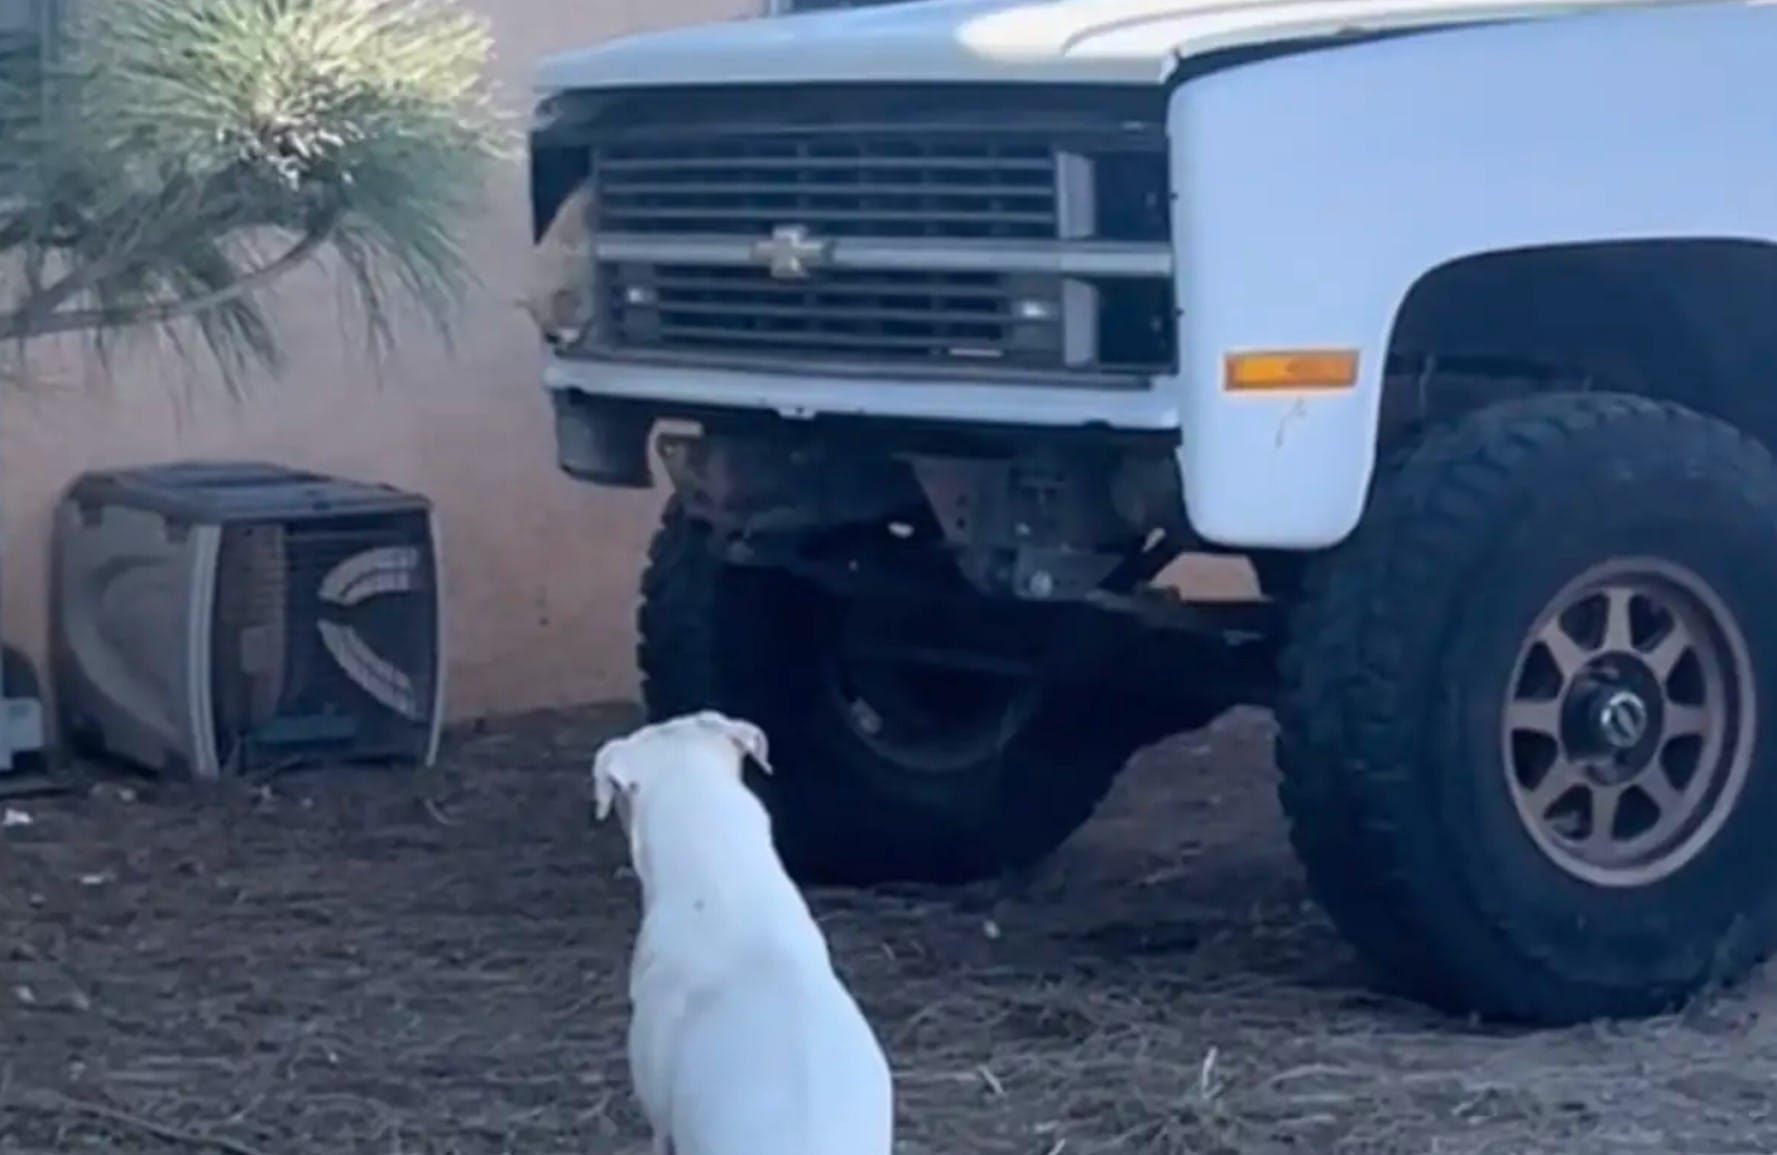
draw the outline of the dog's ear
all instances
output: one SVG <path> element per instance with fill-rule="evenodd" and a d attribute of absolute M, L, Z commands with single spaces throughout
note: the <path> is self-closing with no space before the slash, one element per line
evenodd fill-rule
<path fill-rule="evenodd" d="M 699 718 L 704 724 L 719 731 L 732 742 L 742 755 L 749 757 L 767 774 L 773 773 L 769 752 L 769 740 L 762 728 L 751 722 L 734 718 L 712 711 L 705 711 Z"/>
<path fill-rule="evenodd" d="M 624 760 L 624 739 L 615 739 L 605 743 L 596 753 L 592 772 L 595 800 L 595 816 L 601 822 L 608 817 L 619 792 L 632 795 L 637 785 Z"/>

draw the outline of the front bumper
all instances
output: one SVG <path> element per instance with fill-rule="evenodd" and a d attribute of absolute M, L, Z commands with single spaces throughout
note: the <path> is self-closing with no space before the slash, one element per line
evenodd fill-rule
<path fill-rule="evenodd" d="M 1180 412 L 1172 397 L 1155 390 L 1116 390 L 1053 386 L 1028 386 L 918 378 L 812 376 L 551 357 L 544 381 L 555 397 L 558 416 L 601 400 L 624 404 L 591 407 L 631 415 L 643 441 L 654 420 L 687 412 L 712 411 L 771 416 L 791 421 L 827 418 L 870 418 L 976 426 L 1012 426 L 1045 429 L 1090 429 L 1153 433 L 1176 432 L 1180 426 Z M 578 477 L 577 473 L 564 458 L 563 467 Z M 610 484 L 646 484 L 642 482 L 606 481 Z"/>
<path fill-rule="evenodd" d="M 1171 399 L 1157 392 L 1025 386 L 910 378 L 771 375 L 716 369 L 585 360 L 552 357 L 544 375 L 553 403 L 560 467 L 572 477 L 606 486 L 647 488 L 653 481 L 648 454 L 648 438 L 658 421 L 676 419 L 783 426 L 869 423 L 922 427 L 930 436 L 987 437 L 1009 434 L 1022 441 L 1087 433 L 1094 440 L 1127 436 L 1140 441 L 1177 443 L 1180 413 Z"/>

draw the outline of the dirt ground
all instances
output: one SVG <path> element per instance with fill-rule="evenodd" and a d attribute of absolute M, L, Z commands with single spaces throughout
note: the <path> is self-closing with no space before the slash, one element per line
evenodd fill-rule
<path fill-rule="evenodd" d="M 481 1153 L 628 1155 L 645 1150 L 623 1069 L 623 979 L 637 901 L 617 832 L 588 827 L 584 775 L 595 743 L 625 719 L 608 712 L 535 717 L 462 737 L 437 772 L 329 771 L 210 791 L 110 784 L 79 798 L 11 804 L 32 821 L 0 827 L 0 1152 L 239 1155 Z M 1265 720 L 1248 714 L 1144 755 L 1104 813 L 1022 893 L 818 894 L 814 900 L 842 965 L 896 1064 L 902 1146 L 907 1155 L 1072 1155 L 1297 1151 L 1418 1155 L 1749 1155 L 1777 1151 L 1777 989 L 1765 980 L 1674 1020 L 1552 1033 L 1489 1033 L 1365 994 L 1345 949 L 1307 904 L 1271 801 Z"/>

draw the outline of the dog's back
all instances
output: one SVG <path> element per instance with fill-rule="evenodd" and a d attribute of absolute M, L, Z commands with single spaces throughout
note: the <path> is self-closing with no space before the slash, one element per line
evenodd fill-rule
<path fill-rule="evenodd" d="M 739 956 L 759 949 L 759 940 L 777 940 L 776 951 L 802 951 L 827 962 L 826 945 L 799 889 L 787 876 L 772 844 L 769 817 L 754 795 L 738 780 L 692 772 L 658 785 L 638 821 L 640 829 L 639 853 L 646 856 L 644 914 L 638 949 L 659 956 L 681 972 L 678 981 L 695 987 L 726 979 L 721 973 Z"/>
<path fill-rule="evenodd" d="M 630 974 L 632 1074 L 660 1151 L 681 1155 L 890 1155 L 893 1141 L 892 1076 L 878 1040 L 833 968 L 824 936 L 776 853 L 766 812 L 741 780 L 735 749 L 698 743 L 699 728 L 738 724 L 709 716 L 661 724 L 650 737 L 646 785 L 637 789 L 644 758 L 637 753 L 628 767 L 608 766 L 613 781 L 632 793 L 631 849 L 643 890 L 644 915 Z M 689 740 L 667 746 L 668 736 Z"/>
<path fill-rule="evenodd" d="M 652 878 L 632 976 L 632 995 L 636 1008 L 631 1057 L 665 1093 L 661 1107 L 677 1155 L 888 1155 L 892 1130 L 892 1079 L 879 1044 L 854 1000 L 833 971 L 825 939 L 770 843 L 769 819 L 743 784 L 685 776 L 654 795 L 643 832 Z"/>
<path fill-rule="evenodd" d="M 858 1007 L 829 966 L 809 967 L 807 959 L 765 954 L 749 959 L 743 974 L 686 1007 L 672 1061 L 671 1131 L 676 1155 L 891 1155 L 893 1125 L 892 1078 L 878 1042 Z"/>

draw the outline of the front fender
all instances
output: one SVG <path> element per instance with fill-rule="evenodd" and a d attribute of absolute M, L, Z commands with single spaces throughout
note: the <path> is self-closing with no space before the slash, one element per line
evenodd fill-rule
<path fill-rule="evenodd" d="M 1765 6 L 1684 5 L 1453 29 L 1353 43 L 1206 72 L 1178 85 L 1169 109 L 1182 354 L 1179 376 L 1161 385 L 1176 395 L 1183 426 L 1180 466 L 1191 524 L 1206 540 L 1237 548 L 1314 549 L 1337 543 L 1358 525 L 1374 466 L 1384 365 L 1394 319 L 1411 287 L 1430 271 L 1470 255 L 1548 245 L 1664 238 L 1777 239 L 1777 72 L 1777 11 Z M 1357 349 L 1360 375 L 1352 389 L 1232 395 L 1223 389 L 1223 357 L 1241 350 L 1328 348 Z"/>

